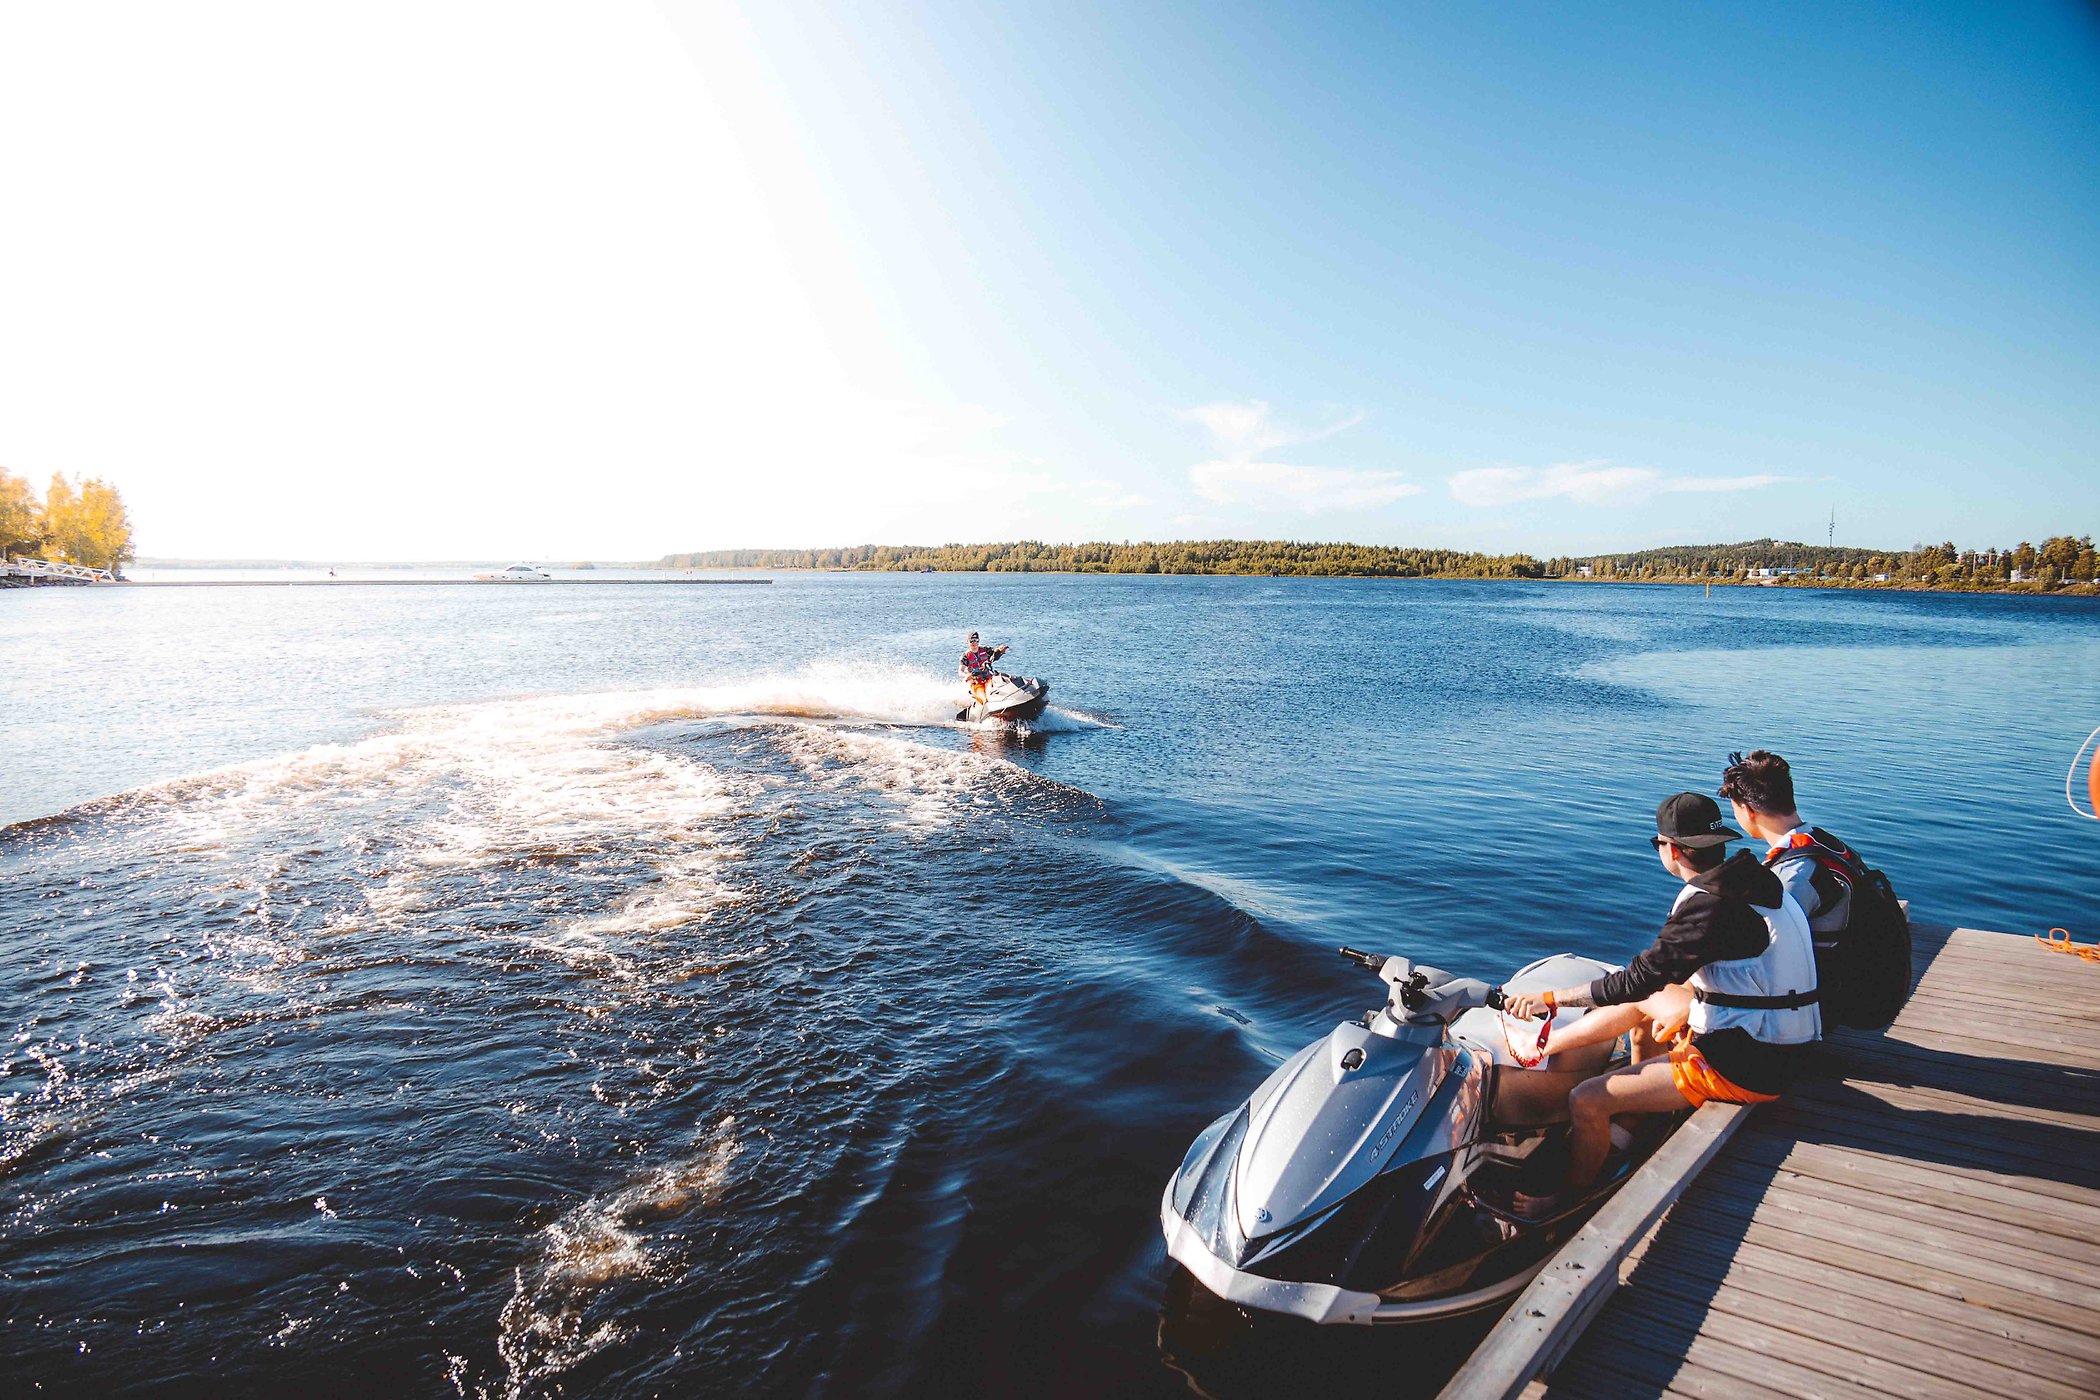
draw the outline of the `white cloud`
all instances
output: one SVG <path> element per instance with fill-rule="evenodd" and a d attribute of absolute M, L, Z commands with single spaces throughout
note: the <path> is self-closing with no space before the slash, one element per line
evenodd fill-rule
<path fill-rule="evenodd" d="M 1421 486 L 1406 481 L 1400 473 L 1277 463 L 1216 460 L 1191 468 L 1191 478 L 1198 495 L 1215 503 L 1241 505 L 1282 505 L 1310 513 L 1383 507 L 1420 492 Z"/>
<path fill-rule="evenodd" d="M 1142 494 L 1130 491 L 1116 483 L 1105 479 L 1093 479 L 1079 483 L 1077 490 L 1083 493 L 1087 504 L 1098 509 L 1118 510 L 1139 508 L 1151 504 L 1150 499 Z"/>
<path fill-rule="evenodd" d="M 1715 478 L 1671 478 L 1660 483 L 1657 489 L 1670 492 L 1727 492 L 1758 489 L 1785 481 L 1784 477 L 1771 474 L 1752 474 L 1737 477 Z"/>
<path fill-rule="evenodd" d="M 1259 460 L 1273 449 L 1304 444 L 1338 434 L 1363 421 L 1365 414 L 1357 409 L 1316 428 L 1299 428 L 1276 420 L 1267 401 L 1253 400 L 1242 402 L 1215 402 L 1182 411 L 1181 418 L 1202 425 L 1212 436 L 1219 457 L 1192 467 L 1189 474 L 1195 491 L 1203 499 L 1220 504 L 1250 506 L 1282 506 L 1310 514 L 1384 506 L 1419 492 L 1421 487 L 1406 481 L 1399 472 L 1290 464 Z"/>
<path fill-rule="evenodd" d="M 1615 467 L 1602 460 L 1556 464 L 1541 468 L 1519 467 L 1486 468 L 1457 473 L 1448 480 L 1450 494 L 1462 504 L 1492 509 L 1530 500 L 1565 499 L 1591 506 L 1639 493 L 1713 493 L 1756 489 L 1777 483 L 1785 478 L 1767 474 L 1720 478 L 1702 477 L 1667 477 L 1649 468 Z"/>

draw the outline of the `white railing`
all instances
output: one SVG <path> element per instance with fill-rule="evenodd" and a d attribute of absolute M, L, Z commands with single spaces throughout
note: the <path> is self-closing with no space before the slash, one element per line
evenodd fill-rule
<path fill-rule="evenodd" d="M 112 571 L 72 563 L 35 559 L 18 558 L 14 559 L 0 559 L 0 575 L 8 574 L 33 579 L 54 579 L 85 583 L 115 583 L 116 579 Z"/>

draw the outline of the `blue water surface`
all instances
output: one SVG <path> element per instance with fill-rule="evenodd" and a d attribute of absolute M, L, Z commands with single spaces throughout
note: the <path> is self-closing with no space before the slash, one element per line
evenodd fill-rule
<path fill-rule="evenodd" d="M 1675 890 L 1646 843 L 1659 797 L 1714 786 L 1729 749 L 1769 746 L 1793 761 L 1806 814 L 1860 846 L 1928 919 L 2100 937 L 2100 829 L 2064 803 L 2065 766 L 2100 716 L 2100 605 L 2092 600 L 1565 584 L 1058 576 L 781 575 L 769 586 L 138 588 L 0 594 L 0 932 L 0 1387 L 10 1393 L 791 1394 L 1279 1394 L 1316 1384 L 1432 1394 L 1450 1358 L 1422 1339 L 1246 1324 L 1172 1279 L 1156 1230 L 1158 1194 L 1190 1137 L 1285 1054 L 1377 997 L 1330 949 L 1346 942 L 1489 977 L 1559 948 L 1623 960 L 1647 941 Z M 1051 679 L 1055 709 L 1025 733 L 957 724 L 953 660 L 969 628 L 1013 644 L 1009 667 Z"/>

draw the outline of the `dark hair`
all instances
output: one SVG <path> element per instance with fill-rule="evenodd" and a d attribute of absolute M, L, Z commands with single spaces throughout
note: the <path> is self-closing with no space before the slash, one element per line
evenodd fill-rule
<path fill-rule="evenodd" d="M 1796 799 L 1789 765 L 1782 757 L 1769 751 L 1757 750 L 1745 755 L 1740 752 L 1731 753 L 1720 789 L 1720 795 L 1766 815 L 1782 815 L 1796 811 Z"/>
<path fill-rule="evenodd" d="M 1728 856 L 1727 845 L 1721 844 L 1705 847 L 1685 847 L 1672 843 L 1680 862 L 1701 873 L 1712 870 L 1724 862 Z"/>

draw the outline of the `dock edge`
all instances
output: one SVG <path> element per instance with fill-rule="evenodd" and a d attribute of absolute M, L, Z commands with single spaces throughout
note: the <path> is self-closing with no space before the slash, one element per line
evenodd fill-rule
<path fill-rule="evenodd" d="M 1438 1400 L 1515 1400 L 1532 1381 L 1548 1373 L 1564 1357 L 1619 1284 L 1622 1264 L 1749 1115 L 1748 1106 L 1711 1101 L 1698 1108 L 1579 1232 L 1541 1270 L 1439 1394 Z"/>

